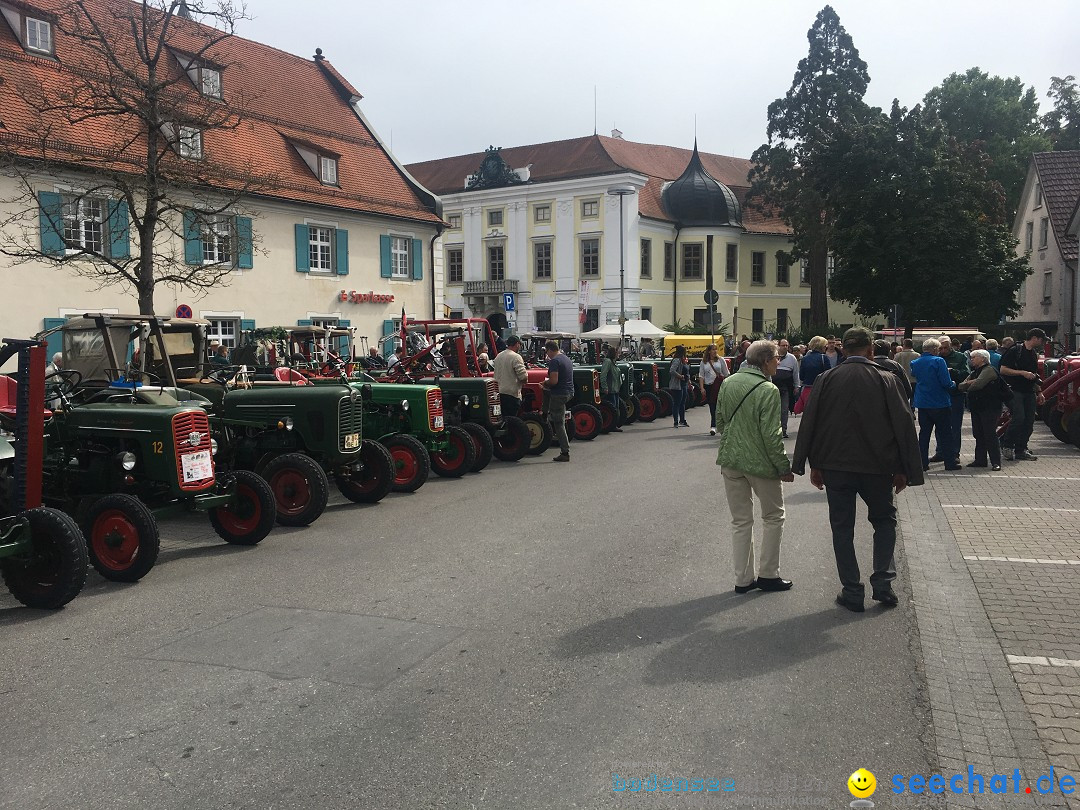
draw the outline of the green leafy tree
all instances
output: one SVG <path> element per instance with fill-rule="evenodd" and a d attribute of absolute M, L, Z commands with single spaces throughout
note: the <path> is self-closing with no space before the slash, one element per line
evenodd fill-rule
<path fill-rule="evenodd" d="M 1042 121 L 1055 151 L 1080 150 L 1080 91 L 1073 75 L 1062 77 L 1052 77 L 1048 97 L 1054 100 L 1054 108 L 1043 116 Z"/>
<path fill-rule="evenodd" d="M 999 184 L 988 179 L 988 158 L 977 145 L 956 140 L 934 113 L 917 107 L 908 111 L 895 102 L 890 115 L 882 114 L 837 134 L 827 161 L 834 171 L 821 179 L 834 219 L 832 242 L 836 268 L 829 286 L 833 296 L 852 303 L 863 316 L 888 311 L 895 303 L 901 306 L 908 335 L 917 322 L 991 324 L 1017 311 L 1016 294 L 1030 269 L 1026 257 L 1016 256 L 1016 241 L 1004 216 L 1004 199 Z"/>
<path fill-rule="evenodd" d="M 793 231 L 792 259 L 807 259 L 810 284 L 811 321 L 816 324 L 828 322 L 828 297 L 826 267 L 832 218 L 816 178 L 821 174 L 823 157 L 834 153 L 828 148 L 839 125 L 864 120 L 869 112 L 863 100 L 869 81 L 867 67 L 832 7 L 825 5 L 808 31 L 809 53 L 799 62 L 791 87 L 785 96 L 774 101 L 768 108 L 767 142 L 757 149 L 752 156 L 755 166 L 750 175 L 752 186 L 751 197 L 761 209 L 773 209 Z"/>
<path fill-rule="evenodd" d="M 992 76 L 975 66 L 963 73 L 954 73 L 926 94 L 924 108 L 934 113 L 946 126 L 950 135 L 963 143 L 978 143 L 991 160 L 987 169 L 988 178 L 999 183 L 1004 189 L 1006 212 L 1011 215 L 1016 211 L 1032 153 L 1050 150 L 1051 142 L 1043 130 L 1036 91 L 1033 87 L 1025 87 L 1021 79 Z"/>

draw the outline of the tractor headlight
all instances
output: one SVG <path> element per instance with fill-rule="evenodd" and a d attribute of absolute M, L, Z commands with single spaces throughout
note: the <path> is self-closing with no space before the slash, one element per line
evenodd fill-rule
<path fill-rule="evenodd" d="M 117 460 L 123 470 L 130 472 L 135 468 L 137 462 L 137 458 L 134 453 L 128 452 L 118 453 Z"/>
<path fill-rule="evenodd" d="M 212 456 L 216 456 L 218 449 L 218 444 L 216 439 L 211 438 L 211 452 Z"/>
<path fill-rule="evenodd" d="M 286 430 L 291 431 L 294 429 L 294 420 L 290 417 L 286 417 L 284 421 Z"/>
<path fill-rule="evenodd" d="M 408 400 L 404 398 L 401 402 L 401 406 L 404 411 L 408 411 L 410 408 L 410 404 Z"/>
<path fill-rule="evenodd" d="M 467 395 L 462 395 L 461 399 L 462 403 L 464 406 L 468 406 L 470 402 L 469 396 Z"/>

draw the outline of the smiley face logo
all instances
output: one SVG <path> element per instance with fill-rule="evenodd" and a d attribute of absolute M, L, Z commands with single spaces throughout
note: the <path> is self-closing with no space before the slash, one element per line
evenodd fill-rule
<path fill-rule="evenodd" d="M 848 789 L 853 796 L 859 799 L 864 799 L 870 797 L 876 791 L 876 780 L 873 774 L 865 768 L 860 768 L 849 776 L 848 783 Z"/>

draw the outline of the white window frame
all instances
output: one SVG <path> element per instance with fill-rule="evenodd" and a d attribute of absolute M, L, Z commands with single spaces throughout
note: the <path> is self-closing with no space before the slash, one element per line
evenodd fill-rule
<path fill-rule="evenodd" d="M 686 281 L 701 281 L 705 279 L 705 244 L 701 242 L 687 242 L 682 244 L 682 253 L 680 265 L 680 279 Z M 687 265 L 688 254 L 691 249 L 696 249 L 696 256 L 692 258 L 697 267 L 695 274 L 693 275 L 688 274 Z"/>
<path fill-rule="evenodd" d="M 108 199 L 104 197 L 77 194 L 70 191 L 61 191 L 61 215 L 65 248 L 65 254 L 70 255 L 82 252 L 107 257 L 111 243 L 108 231 Z M 95 249 L 88 244 L 86 225 L 96 223 L 99 227 L 98 238 L 100 242 L 100 249 Z M 100 205 L 99 219 L 94 219 L 85 209 L 92 203 Z M 78 238 L 69 238 L 69 231 L 77 231 Z M 79 247 L 71 247 L 70 244 L 77 244 Z M 73 215 L 68 215 L 73 208 Z M 69 229 L 69 221 L 73 223 Z"/>
<path fill-rule="evenodd" d="M 54 48 L 52 26 L 50 22 L 37 18 L 27 16 L 24 23 L 25 33 L 25 46 L 27 50 L 50 55 L 54 53 Z M 32 24 L 34 32 L 33 39 L 36 39 L 38 44 L 32 44 Z M 41 33 L 45 32 L 45 41 L 43 45 Z"/>
<path fill-rule="evenodd" d="M 1033 248 L 1034 238 L 1034 221 L 1028 221 L 1025 226 L 1025 237 L 1026 251 L 1030 252 Z"/>
<path fill-rule="evenodd" d="M 222 77 L 220 69 L 207 65 L 199 65 L 198 70 L 198 88 L 201 94 L 206 97 L 220 100 L 223 98 L 222 85 Z M 211 76 L 216 78 L 210 80 Z"/>
<path fill-rule="evenodd" d="M 1043 195 L 1041 183 L 1035 183 L 1035 202 L 1033 207 L 1036 209 L 1042 208 L 1043 204 L 1044 197 Z"/>
<path fill-rule="evenodd" d="M 455 245 L 453 246 L 448 246 L 446 250 L 447 259 L 446 264 L 446 275 L 448 284 L 463 284 L 464 278 L 464 245 Z M 454 279 L 451 272 L 452 268 L 450 257 L 451 253 L 456 253 L 460 258 L 460 266 L 457 268 L 460 272 L 460 278 Z"/>
<path fill-rule="evenodd" d="M 321 182 L 327 185 L 338 185 L 338 163 L 337 158 L 321 154 L 318 156 L 319 164 L 319 178 Z"/>
<path fill-rule="evenodd" d="M 1043 276 L 1042 304 L 1048 304 L 1052 301 L 1053 285 L 1053 274 L 1052 270 L 1045 270 Z"/>
<path fill-rule="evenodd" d="M 312 329 L 337 329 L 340 325 L 340 316 L 315 316 L 310 319 Z"/>
<path fill-rule="evenodd" d="M 412 240 L 406 236 L 391 235 L 391 278 L 402 280 L 412 279 L 412 261 L 411 248 Z"/>
<path fill-rule="evenodd" d="M 202 132 L 199 128 L 182 125 L 177 126 L 177 144 L 178 152 L 182 158 L 192 160 L 200 160 L 203 156 L 203 149 Z"/>
<path fill-rule="evenodd" d="M 538 204 L 534 206 L 534 223 L 541 224 L 549 224 L 551 221 L 551 204 Z M 545 212 L 545 216 L 541 216 L 541 212 Z"/>
<path fill-rule="evenodd" d="M 594 199 L 592 200 L 583 200 L 581 205 L 582 219 L 599 219 L 600 200 Z"/>
<path fill-rule="evenodd" d="M 533 242 L 533 276 L 536 281 L 552 281 L 554 277 L 554 258 L 553 243 L 551 239 L 542 239 Z M 539 271 L 539 262 L 540 258 L 538 251 L 542 245 L 547 248 L 546 262 L 547 264 L 547 274 L 542 276 Z"/>
<path fill-rule="evenodd" d="M 600 278 L 602 270 L 601 265 L 601 240 L 599 236 L 590 236 L 580 238 L 578 252 L 580 264 L 580 278 L 593 279 Z M 586 260 L 585 247 L 587 243 L 596 243 L 595 259 L 596 273 L 586 273 Z"/>
<path fill-rule="evenodd" d="M 234 265 L 236 260 L 235 249 L 235 219 L 232 214 L 203 214 L 200 218 L 200 241 L 204 265 L 220 264 L 225 265 Z"/>
<path fill-rule="evenodd" d="M 1040 222 L 1040 242 L 1039 249 L 1042 250 L 1048 248 L 1049 228 L 1049 217 L 1043 217 Z"/>
<path fill-rule="evenodd" d="M 237 348 L 241 334 L 241 319 L 230 316 L 228 317 L 216 317 L 206 318 L 209 322 L 206 333 L 207 345 L 214 340 L 230 349 Z M 221 330 L 223 325 L 233 326 L 231 332 Z"/>
<path fill-rule="evenodd" d="M 329 274 L 335 273 L 337 265 L 336 246 L 336 227 L 320 223 L 308 223 L 308 240 L 309 266 L 310 272 Z M 326 239 L 319 238 L 325 235 Z"/>
<path fill-rule="evenodd" d="M 506 246 L 504 242 L 492 242 L 485 244 L 485 273 L 487 280 L 496 281 L 506 281 Z M 500 251 L 500 256 L 498 260 L 499 266 L 499 277 L 495 279 L 495 268 L 493 256 L 494 249 Z"/>

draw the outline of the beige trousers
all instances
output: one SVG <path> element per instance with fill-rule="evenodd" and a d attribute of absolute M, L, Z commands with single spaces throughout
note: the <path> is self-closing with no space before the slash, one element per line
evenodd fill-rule
<path fill-rule="evenodd" d="M 763 527 L 761 542 L 757 550 L 757 577 L 768 579 L 779 577 L 780 548 L 785 516 L 782 485 L 781 480 L 758 477 L 733 469 L 723 469 L 722 473 L 732 522 L 733 561 L 736 585 L 741 587 L 753 584 L 755 576 L 753 530 L 754 522 L 754 495 L 760 504 Z"/>

